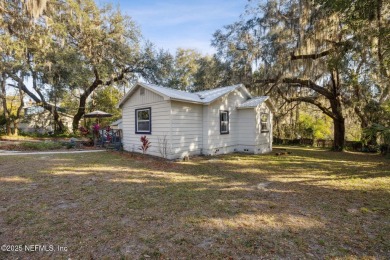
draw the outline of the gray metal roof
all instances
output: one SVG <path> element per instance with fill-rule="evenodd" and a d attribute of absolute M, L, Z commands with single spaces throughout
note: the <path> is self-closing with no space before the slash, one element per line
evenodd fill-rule
<path fill-rule="evenodd" d="M 209 103 L 224 95 L 233 91 L 234 90 L 239 88 L 243 88 L 247 93 L 250 98 L 251 96 L 244 86 L 240 84 L 239 85 L 235 85 L 231 86 L 217 88 L 209 90 L 197 92 L 194 94 L 198 95 L 201 100 L 205 103 Z"/>
<path fill-rule="evenodd" d="M 114 126 L 118 125 L 122 123 L 122 118 L 119 119 L 111 123 L 110 126 Z"/>
<path fill-rule="evenodd" d="M 142 83 L 138 83 L 134 87 L 129 90 L 127 94 L 123 97 L 121 101 L 119 102 L 118 107 L 121 107 L 124 103 L 134 92 L 138 87 L 143 87 L 151 91 L 161 95 L 166 99 L 187 102 L 202 104 L 208 104 L 221 97 L 237 89 L 241 88 L 248 96 L 250 98 L 252 97 L 245 87 L 241 84 L 213 89 L 209 90 L 191 93 L 189 92 L 174 89 L 151 84 Z"/>
<path fill-rule="evenodd" d="M 156 92 L 164 95 L 172 99 L 176 99 L 185 101 L 200 102 L 201 102 L 200 98 L 194 93 L 192 93 L 175 89 L 160 86 L 151 84 L 140 83 L 138 84 L 150 90 L 154 90 Z"/>
<path fill-rule="evenodd" d="M 266 101 L 270 97 L 266 96 L 261 96 L 259 97 L 255 97 L 251 99 L 250 99 L 243 103 L 237 106 L 237 108 L 254 108 L 258 106 L 260 104 Z"/>

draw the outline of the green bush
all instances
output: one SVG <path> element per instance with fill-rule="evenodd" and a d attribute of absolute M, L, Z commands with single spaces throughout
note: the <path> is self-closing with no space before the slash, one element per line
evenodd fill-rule
<path fill-rule="evenodd" d="M 379 141 L 380 146 L 376 148 L 378 149 L 376 150 L 380 150 L 383 155 L 385 155 L 389 152 L 390 142 L 390 127 L 374 123 L 371 127 L 364 129 L 364 132 L 367 138 L 367 139 L 374 138 Z"/>
<path fill-rule="evenodd" d="M 63 145 L 68 149 L 75 148 L 75 143 L 69 142 L 67 142 Z"/>
<path fill-rule="evenodd" d="M 22 136 L 36 138 L 65 138 L 80 137 L 80 135 L 71 133 L 57 133 L 50 135 L 46 133 L 30 132 L 20 132 L 19 135 Z"/>
<path fill-rule="evenodd" d="M 81 136 L 79 134 L 67 133 L 63 133 L 61 134 L 55 134 L 51 136 L 54 137 L 67 138 L 71 138 L 73 137 L 77 138 Z"/>
<path fill-rule="evenodd" d="M 29 132 L 19 131 L 19 136 L 30 137 L 37 138 L 48 137 L 48 135 L 47 134 L 43 134 L 36 132 Z"/>
<path fill-rule="evenodd" d="M 310 114 L 309 114 L 302 112 L 299 116 L 298 128 L 298 132 L 303 138 L 320 139 L 331 139 L 331 132 L 332 124 L 330 120 L 326 117 L 315 117 Z"/>
<path fill-rule="evenodd" d="M 63 147 L 62 143 L 49 141 L 47 142 L 23 142 L 19 145 L 23 148 L 29 150 L 41 150 L 39 151 L 46 150 L 50 150 L 59 149 Z"/>

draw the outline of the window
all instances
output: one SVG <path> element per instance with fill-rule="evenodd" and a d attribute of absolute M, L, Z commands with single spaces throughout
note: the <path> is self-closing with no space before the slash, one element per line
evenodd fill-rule
<path fill-rule="evenodd" d="M 220 111 L 220 134 L 229 134 L 229 111 Z"/>
<path fill-rule="evenodd" d="M 261 122 L 261 132 L 267 132 L 269 131 L 268 126 L 268 114 L 266 113 L 261 113 L 260 124 Z"/>
<path fill-rule="evenodd" d="M 140 95 L 142 95 L 140 96 L 145 95 L 145 88 L 141 87 L 140 90 Z"/>
<path fill-rule="evenodd" d="M 135 133 L 144 134 L 150 134 L 151 132 L 151 108 L 145 108 L 141 109 L 136 109 L 135 112 Z"/>

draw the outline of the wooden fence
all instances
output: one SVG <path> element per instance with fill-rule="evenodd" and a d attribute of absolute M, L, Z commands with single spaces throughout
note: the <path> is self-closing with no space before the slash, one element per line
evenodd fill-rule
<path fill-rule="evenodd" d="M 273 143 L 277 145 L 302 145 L 318 147 L 327 148 L 331 148 L 333 145 L 333 140 L 318 139 L 316 140 L 307 138 L 295 139 L 283 139 L 274 137 L 273 139 Z M 362 151 L 363 146 L 361 142 L 359 141 L 346 141 L 345 143 L 345 147 L 350 150 L 357 151 Z"/>

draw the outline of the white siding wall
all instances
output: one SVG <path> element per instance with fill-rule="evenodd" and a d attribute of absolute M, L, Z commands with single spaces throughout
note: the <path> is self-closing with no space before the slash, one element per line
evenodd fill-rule
<path fill-rule="evenodd" d="M 206 154 L 217 154 L 233 152 L 236 147 L 238 139 L 240 135 L 240 128 L 238 120 L 238 111 L 236 107 L 240 104 L 247 100 L 248 96 L 240 90 L 236 90 L 231 93 L 219 99 L 211 104 L 206 108 L 205 107 L 203 111 L 204 119 L 203 117 L 204 126 L 203 124 L 204 130 L 203 153 Z M 220 134 L 220 110 L 229 110 L 229 123 L 230 125 L 229 134 Z"/>
<path fill-rule="evenodd" d="M 256 140 L 255 138 L 256 147 L 254 152 L 257 153 L 261 153 L 270 152 L 272 149 L 272 116 L 273 116 L 270 110 L 265 103 L 263 103 L 257 107 L 254 111 L 256 112 Z M 261 114 L 263 113 L 267 113 L 268 115 L 268 128 L 269 132 L 261 132 Z"/>
<path fill-rule="evenodd" d="M 249 152 L 254 153 L 256 144 L 255 145 L 256 133 L 256 114 L 254 109 L 240 109 L 238 114 L 239 116 L 239 121 L 238 121 L 240 128 L 240 135 L 237 141 L 237 150 L 240 152 Z"/>
<path fill-rule="evenodd" d="M 209 113 L 209 106 L 203 106 L 202 113 L 203 113 L 202 120 L 202 153 L 205 154 L 209 154 L 208 147 L 208 142 L 209 140 L 208 135 L 209 131 L 208 127 Z"/>
<path fill-rule="evenodd" d="M 247 100 L 247 95 L 240 90 L 234 91 L 225 97 L 221 98 L 209 105 L 201 105 L 175 101 L 166 101 L 163 97 L 145 89 L 145 95 L 140 95 L 140 88 L 125 102 L 122 108 L 123 130 L 123 141 L 124 149 L 128 151 L 140 152 L 139 147 L 141 146 L 140 137 L 144 134 L 135 134 L 135 109 L 152 107 L 152 133 L 147 136 L 151 142 L 151 146 L 146 153 L 157 156 L 161 156 L 159 149 L 159 138 L 166 137 L 168 141 L 168 159 L 181 158 L 187 155 L 200 154 L 212 155 L 216 154 L 229 153 L 235 151 L 257 153 L 269 152 L 272 148 L 272 114 L 264 103 L 256 109 L 245 109 L 237 110 L 237 106 Z M 220 110 L 229 110 L 229 134 L 220 134 Z M 260 124 L 260 113 L 265 112 L 270 113 L 269 120 L 270 133 L 261 133 Z"/>
<path fill-rule="evenodd" d="M 195 104 L 180 102 L 171 101 L 172 130 L 171 128 L 172 142 L 172 158 L 182 158 L 187 155 L 200 154 L 202 146 L 202 136 L 203 124 L 202 120 L 203 116 L 203 106 Z"/>
<path fill-rule="evenodd" d="M 122 108 L 123 130 L 123 141 L 124 151 L 142 152 L 138 149 L 141 146 L 140 137 L 146 135 L 151 142 L 151 146 L 146 153 L 157 156 L 161 156 L 160 151 L 159 153 L 158 137 L 162 138 L 165 134 L 167 138 L 169 147 L 171 145 L 170 134 L 171 130 L 170 113 L 171 108 L 170 101 L 164 100 L 162 96 L 156 94 L 146 89 L 144 95 L 140 95 L 140 87 L 125 103 Z M 152 120 L 151 134 L 135 134 L 135 109 L 146 108 L 151 106 L 152 114 L 151 118 Z"/>

